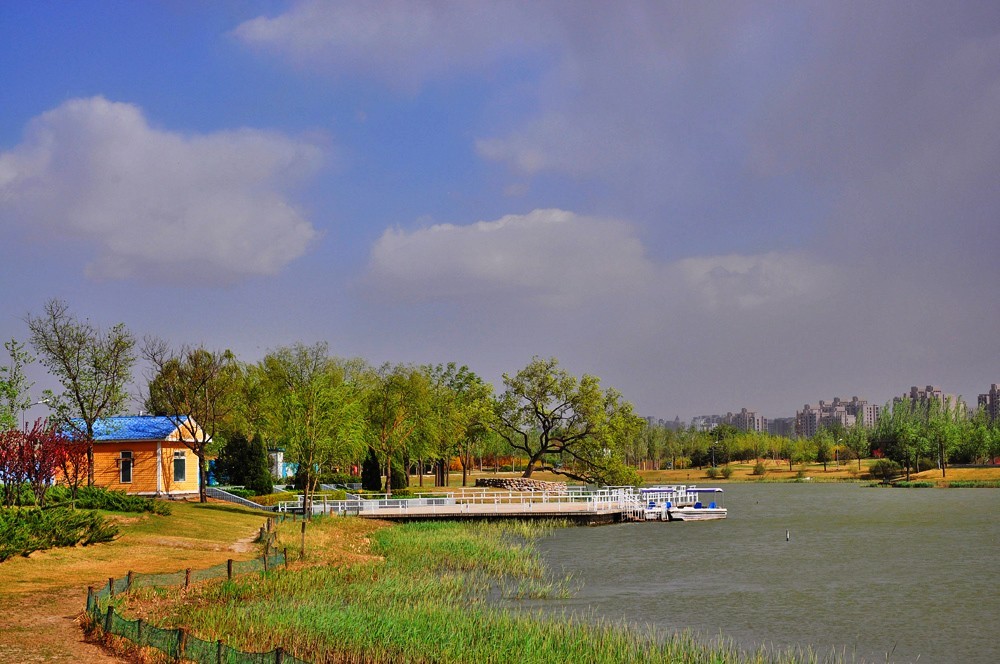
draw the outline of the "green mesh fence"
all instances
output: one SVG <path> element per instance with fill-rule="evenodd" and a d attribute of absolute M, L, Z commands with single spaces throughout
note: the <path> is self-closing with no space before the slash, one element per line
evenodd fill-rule
<path fill-rule="evenodd" d="M 107 632 L 129 640 L 141 646 L 156 648 L 172 658 L 210 664 L 310 664 L 278 649 L 262 653 L 245 653 L 218 641 L 206 641 L 177 629 L 163 629 L 139 620 L 128 620 L 110 608 L 102 607 L 102 602 L 112 596 L 140 587 L 182 586 L 188 583 L 228 577 L 230 562 L 200 570 L 187 570 L 166 574 L 131 574 L 120 579 L 110 579 L 107 584 L 88 593 L 86 610 L 89 616 Z M 233 576 L 276 569 L 285 565 L 284 551 L 269 556 L 243 561 L 231 561 Z"/>

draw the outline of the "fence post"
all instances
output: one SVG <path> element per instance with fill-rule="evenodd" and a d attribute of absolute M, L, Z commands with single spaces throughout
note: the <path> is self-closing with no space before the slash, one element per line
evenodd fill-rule
<path fill-rule="evenodd" d="M 301 525 L 301 536 L 300 555 L 300 559 L 304 559 L 305 551 L 305 540 L 306 526 L 306 522 L 304 519 Z"/>
<path fill-rule="evenodd" d="M 184 659 L 185 649 L 186 649 L 187 633 L 185 629 L 182 628 L 178 629 L 176 660 L 180 660 Z"/>
<path fill-rule="evenodd" d="M 265 546 L 265 552 L 263 556 L 263 565 L 265 574 L 268 570 L 268 559 L 267 550 Z"/>
<path fill-rule="evenodd" d="M 233 559 L 227 559 L 227 574 L 228 580 L 232 581 L 233 573 Z"/>
<path fill-rule="evenodd" d="M 185 589 L 189 588 L 190 584 L 191 574 L 191 568 L 186 568 L 185 571 L 185 583 L 184 585 Z"/>
<path fill-rule="evenodd" d="M 105 619 L 104 626 L 104 630 L 105 634 L 110 634 L 112 625 L 113 615 L 114 610 L 112 606 L 108 606 Z"/>
<path fill-rule="evenodd" d="M 126 589 L 126 593 L 130 592 L 132 586 L 133 580 L 133 571 L 129 570 L 127 573 Z"/>
<path fill-rule="evenodd" d="M 140 617 L 137 621 L 137 631 L 136 642 L 139 646 L 143 645 L 142 641 L 143 621 Z"/>
<path fill-rule="evenodd" d="M 114 579 L 113 577 L 109 577 L 108 583 L 109 597 L 113 597 L 114 595 Z"/>
<path fill-rule="evenodd" d="M 94 605 L 94 590 L 93 586 L 88 586 L 87 603 L 86 605 L 88 613 L 92 612 Z"/>
<path fill-rule="evenodd" d="M 216 664 L 223 664 L 223 643 L 221 639 L 217 641 L 216 654 Z"/>
<path fill-rule="evenodd" d="M 282 647 L 278 647 L 275 651 L 275 664 L 283 664 L 284 658 L 284 652 Z"/>

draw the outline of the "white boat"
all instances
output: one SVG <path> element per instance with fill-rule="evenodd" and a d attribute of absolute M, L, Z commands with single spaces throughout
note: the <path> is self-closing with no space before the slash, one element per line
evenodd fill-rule
<path fill-rule="evenodd" d="M 682 486 L 671 486 L 644 487 L 638 490 L 644 507 L 644 516 L 646 520 L 657 521 L 685 521 L 725 519 L 728 511 L 715 502 L 723 490 L 719 488 L 706 488 L 680 485 Z M 706 507 L 703 503 L 699 494 L 712 494 L 712 499 Z"/>

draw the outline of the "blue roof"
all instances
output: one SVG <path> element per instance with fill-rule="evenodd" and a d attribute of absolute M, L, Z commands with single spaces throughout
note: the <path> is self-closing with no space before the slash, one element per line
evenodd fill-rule
<path fill-rule="evenodd" d="M 178 423 L 182 423 L 187 420 L 187 416 L 174 417 L 162 416 L 116 416 L 97 420 L 94 424 L 94 442 L 122 440 L 165 440 L 176 431 Z M 77 418 L 70 421 L 72 428 L 78 431 L 83 430 L 85 426 L 82 419 Z"/>

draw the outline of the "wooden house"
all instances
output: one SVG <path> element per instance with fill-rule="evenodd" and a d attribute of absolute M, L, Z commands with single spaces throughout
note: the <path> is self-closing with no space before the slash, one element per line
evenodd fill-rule
<path fill-rule="evenodd" d="M 160 496 L 181 496 L 197 494 L 199 490 L 198 460 L 194 452 L 185 445 L 183 441 L 201 440 L 202 431 L 192 417 L 140 416 L 105 417 L 94 424 L 94 471 L 95 485 L 114 490 L 123 490 L 130 494 Z M 83 426 L 82 421 L 76 420 L 71 423 L 78 429 Z"/>

